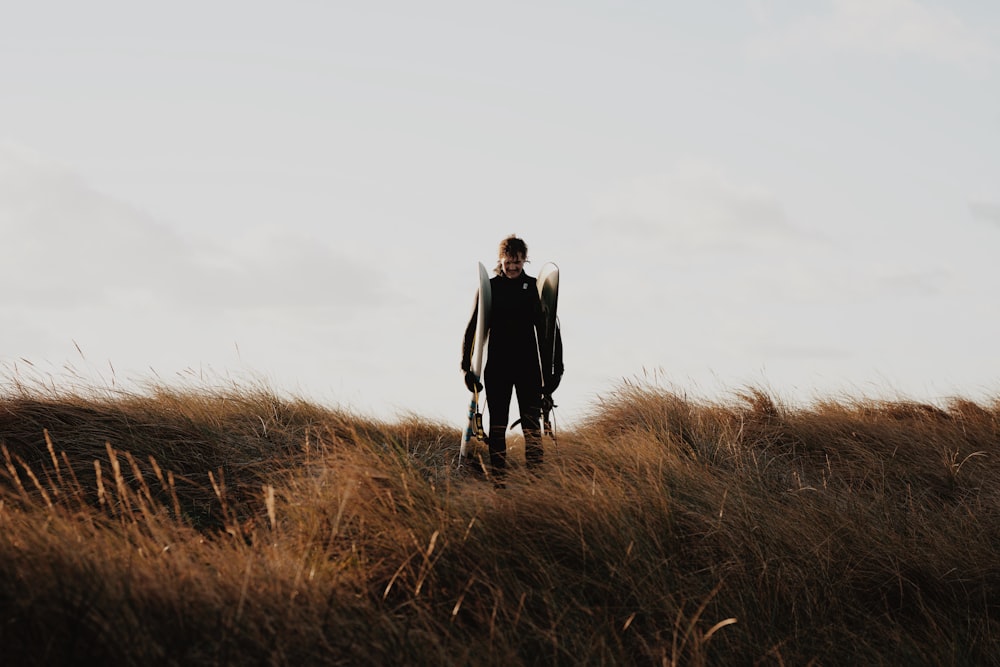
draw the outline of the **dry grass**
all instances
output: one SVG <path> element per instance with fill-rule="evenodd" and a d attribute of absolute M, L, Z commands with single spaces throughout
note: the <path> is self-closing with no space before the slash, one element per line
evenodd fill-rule
<path fill-rule="evenodd" d="M 1000 407 L 956 399 L 942 408 L 900 401 L 830 401 L 792 410 L 754 388 L 723 404 L 690 400 L 647 387 L 626 385 L 547 451 L 546 469 L 535 477 L 515 465 L 505 490 L 455 471 L 458 430 L 412 417 L 389 424 L 275 395 L 263 388 L 195 391 L 155 387 L 142 394 L 18 390 L 0 398 L 0 565 L 0 632 L 5 664 L 362 664 L 925 664 L 988 665 L 999 651 L 1000 508 Z"/>

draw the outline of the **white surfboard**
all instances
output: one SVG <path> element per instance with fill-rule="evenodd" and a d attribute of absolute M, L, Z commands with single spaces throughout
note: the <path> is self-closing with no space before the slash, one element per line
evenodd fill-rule
<path fill-rule="evenodd" d="M 547 392 L 544 383 L 544 379 L 553 375 L 555 371 L 555 361 L 558 324 L 558 316 L 557 312 L 559 285 L 559 269 L 557 265 L 551 262 L 545 264 L 541 269 L 536 280 L 541 310 L 541 320 L 538 334 L 539 360 L 542 369 L 543 393 L 550 395 L 547 403 L 543 400 L 542 418 L 541 427 L 543 432 L 555 439 L 555 435 L 550 418 L 550 412 L 553 405 L 551 401 L 551 392 Z"/>
<path fill-rule="evenodd" d="M 536 280 L 542 314 L 541 329 L 538 333 L 539 341 L 540 356 L 551 364 L 554 360 L 555 354 L 557 319 L 557 309 L 559 285 L 559 270 L 556 264 L 549 262 L 542 267 Z M 554 372 L 554 368 L 543 369 L 549 376 Z"/>
<path fill-rule="evenodd" d="M 481 261 L 478 265 L 478 272 L 479 282 L 476 331 L 473 341 L 473 350 L 471 362 L 471 370 L 481 382 L 484 354 L 489 332 L 489 318 L 491 307 L 491 290 L 489 274 Z M 467 455 L 469 442 L 475 437 L 483 438 L 482 423 L 482 415 L 479 409 L 479 391 L 474 391 L 468 409 L 468 424 L 463 434 L 460 449 L 460 462 Z"/>

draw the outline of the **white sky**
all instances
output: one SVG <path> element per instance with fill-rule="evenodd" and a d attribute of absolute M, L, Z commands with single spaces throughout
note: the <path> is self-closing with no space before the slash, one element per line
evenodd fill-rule
<path fill-rule="evenodd" d="M 478 260 L 491 267 L 499 239 L 514 232 L 528 240 L 532 274 L 549 260 L 562 267 L 560 303 L 567 371 L 556 400 L 563 423 L 586 413 L 624 380 L 643 377 L 696 396 L 726 396 L 749 383 L 794 401 L 829 395 L 993 399 L 1000 390 L 1000 3 L 985 0 L 677 1 L 340 2 L 296 1 L 49 2 L 5 2 L 0 9 L 0 358 L 7 376 L 84 377 L 103 384 L 261 379 L 275 390 L 388 418 L 410 413 L 461 424 L 468 397 L 458 370 L 461 334 L 472 305 Z"/>

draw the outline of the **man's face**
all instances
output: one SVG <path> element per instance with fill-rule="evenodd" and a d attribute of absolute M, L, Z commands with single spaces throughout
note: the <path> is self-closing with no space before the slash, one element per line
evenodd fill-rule
<path fill-rule="evenodd" d="M 525 256 L 519 252 L 516 256 L 504 255 L 501 260 L 501 264 L 504 275 L 510 279 L 518 278 L 522 273 Z"/>

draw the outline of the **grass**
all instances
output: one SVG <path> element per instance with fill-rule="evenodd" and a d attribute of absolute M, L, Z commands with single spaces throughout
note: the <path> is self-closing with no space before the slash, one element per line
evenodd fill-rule
<path fill-rule="evenodd" d="M 1000 406 L 955 399 L 940 407 L 904 401 L 844 400 L 791 408 L 755 388 L 724 402 L 695 401 L 654 388 L 625 384 L 547 448 L 545 469 L 532 476 L 517 463 L 524 455 L 512 435 L 513 467 L 505 490 L 455 470 L 459 430 L 413 417 L 384 422 L 275 395 L 264 387 L 187 390 L 154 387 L 140 394 L 15 388 L 0 398 L 0 644 L 5 664 L 217 665 L 548 664 L 774 665 L 837 664 L 978 665 L 995 663 L 1000 652 L 1000 461 Z"/>

